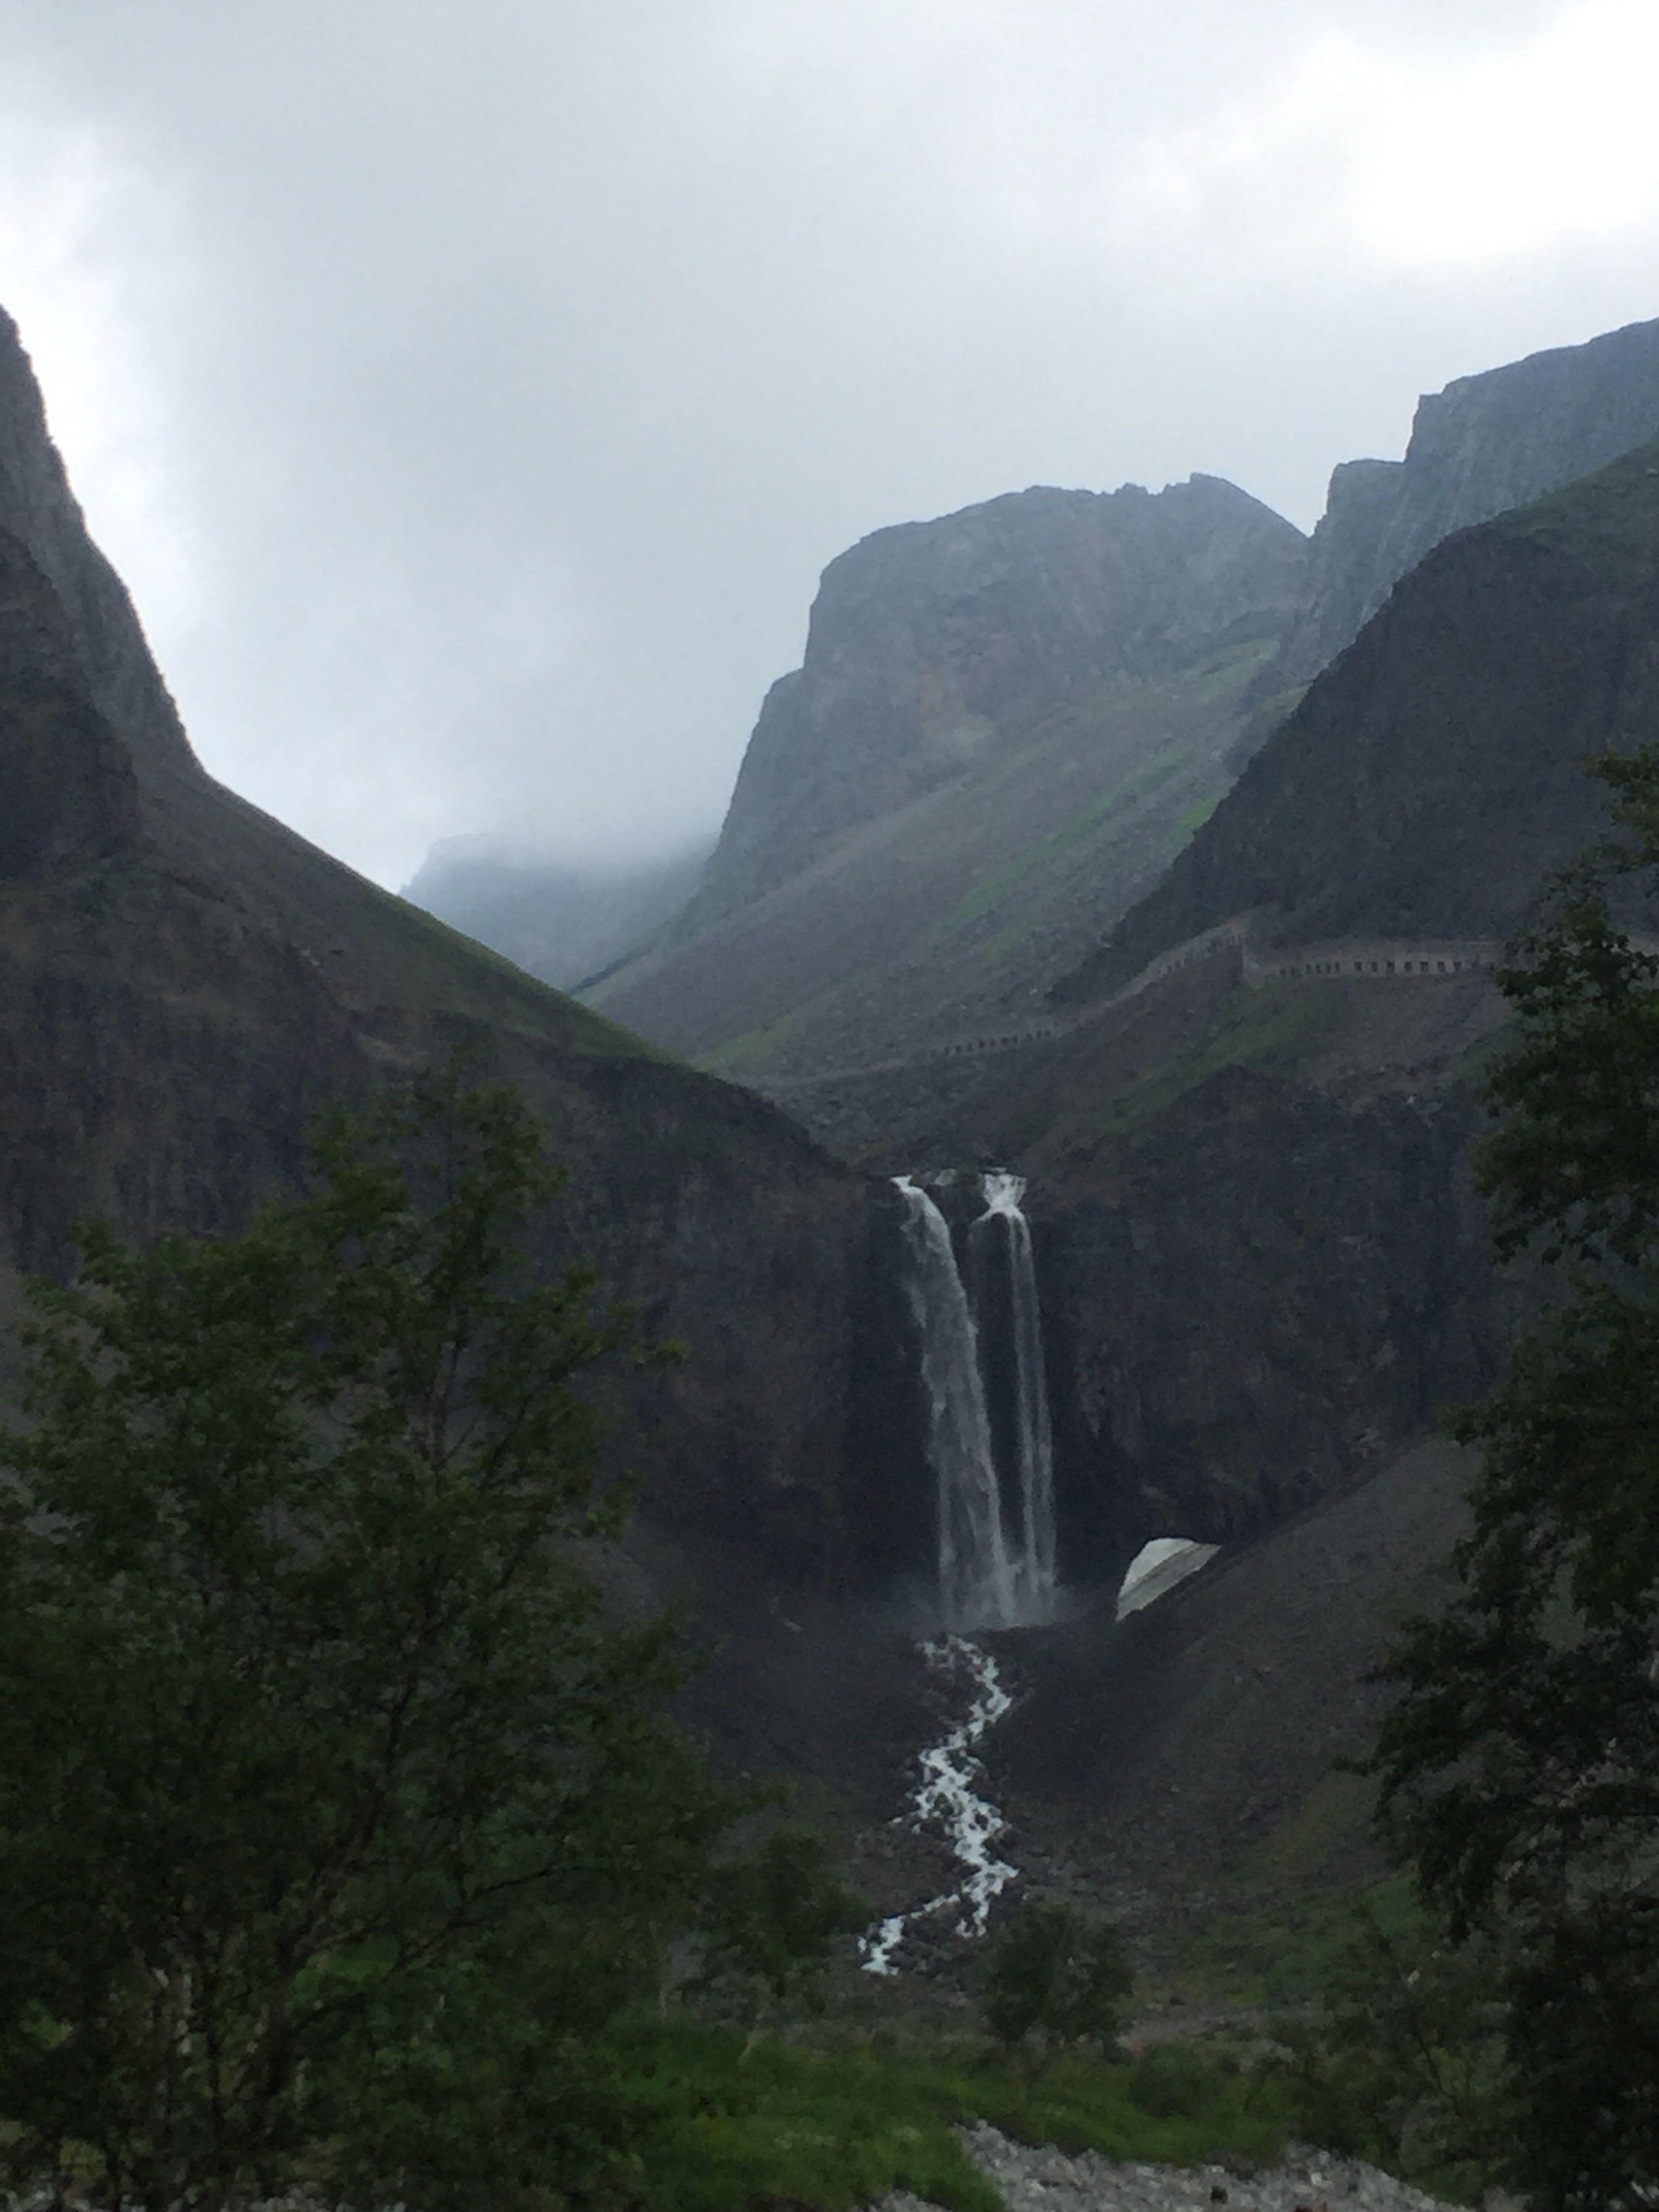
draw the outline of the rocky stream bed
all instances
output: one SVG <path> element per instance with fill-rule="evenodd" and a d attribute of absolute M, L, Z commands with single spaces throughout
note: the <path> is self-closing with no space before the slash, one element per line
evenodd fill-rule
<path fill-rule="evenodd" d="M 1187 2166 L 1115 2161 L 1092 2152 L 1071 2156 L 1052 2148 L 1034 2148 L 1013 2142 L 985 2123 L 961 2130 L 961 2140 L 972 2160 L 1000 2191 L 1010 2212 L 1446 2212 L 1439 2201 L 1362 2162 L 1294 2145 L 1279 2166 L 1253 2171 L 1218 2166 Z M 883 2199 L 875 2212 L 934 2212 L 922 2199 L 896 2191 Z"/>

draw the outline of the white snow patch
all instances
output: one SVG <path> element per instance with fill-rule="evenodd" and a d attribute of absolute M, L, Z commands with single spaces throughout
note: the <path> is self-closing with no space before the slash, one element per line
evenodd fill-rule
<path fill-rule="evenodd" d="M 1174 1586 L 1205 1565 L 1220 1547 L 1182 1538 L 1159 1538 L 1148 1542 L 1134 1558 L 1125 1575 L 1117 1600 L 1116 1618 L 1121 1620 L 1155 1601 Z"/>

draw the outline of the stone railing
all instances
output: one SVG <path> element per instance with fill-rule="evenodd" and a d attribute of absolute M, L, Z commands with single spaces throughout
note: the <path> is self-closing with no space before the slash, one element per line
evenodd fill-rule
<path fill-rule="evenodd" d="M 1503 940 L 1389 940 L 1352 939 L 1258 951 L 1246 943 L 1241 971 L 1246 984 L 1257 988 L 1269 982 L 1343 977 L 1380 980 L 1390 977 L 1427 978 L 1475 971 L 1490 973 L 1504 963 L 1504 947 Z"/>
<path fill-rule="evenodd" d="M 1178 974 L 1224 957 L 1237 960 L 1241 980 L 1251 989 L 1279 983 L 1334 980 L 1424 981 L 1477 973 L 1489 975 L 1505 961 L 1507 946 L 1500 939 L 1423 940 L 1344 939 L 1257 951 L 1252 942 L 1254 916 L 1237 916 L 1161 954 L 1114 994 L 1065 1018 L 1050 1018 L 919 1043 L 912 1051 L 808 1074 L 750 1079 L 751 1086 L 771 1095 L 1059 1041 Z M 1632 938 L 1637 950 L 1659 957 L 1659 939 Z"/>

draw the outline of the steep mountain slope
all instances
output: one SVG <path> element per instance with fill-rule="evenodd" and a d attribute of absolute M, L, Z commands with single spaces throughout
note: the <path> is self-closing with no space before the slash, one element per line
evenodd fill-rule
<path fill-rule="evenodd" d="M 1659 460 L 1650 454 L 1440 548 L 1268 744 L 1167 883 L 1077 985 L 1063 1034 L 985 1068 L 968 1108 L 916 1073 L 884 1166 L 1004 1158 L 1030 1172 L 1067 1576 L 1097 1602 L 1147 1536 L 1184 1534 L 1225 1545 L 1224 1564 L 1125 1643 L 1090 1622 L 1029 1651 L 1034 1703 L 1007 1744 L 1008 1786 L 1043 1852 L 1074 1855 L 1084 1803 L 1138 1868 L 1181 1862 L 1196 1881 L 1225 1853 L 1240 1758 L 1218 1760 L 1189 1820 L 1170 1796 L 1217 1728 L 1256 1747 L 1247 1823 L 1277 1834 L 1319 1798 L 1322 1764 L 1273 1736 L 1306 1711 L 1270 1681 L 1291 1664 L 1322 1684 L 1322 1711 L 1364 1716 L 1353 1670 L 1374 1644 L 1368 1550 L 1408 1589 L 1455 1516 L 1456 1468 L 1436 1459 L 1395 1481 L 1398 1451 L 1493 1373 L 1514 1290 L 1495 1282 L 1468 1174 L 1474 1066 L 1500 1012 L 1486 975 L 1248 976 L 1235 940 L 1116 1004 L 1102 995 L 1147 958 L 1255 903 L 1267 947 L 1359 930 L 1480 933 L 1523 906 L 1537 867 L 1576 843 L 1600 803 L 1571 770 L 1584 745 L 1651 730 L 1659 647 L 1654 573 Z M 854 1616 L 847 1601 L 925 1585 L 933 1529 L 893 1193 L 874 1195 L 760 1100 L 682 1068 L 356 878 L 211 783 L 192 758 L 120 586 L 86 541 L 9 329 L 0 356 L 0 1300 L 21 1268 L 62 1266 L 75 1212 L 109 1211 L 132 1231 L 231 1223 L 297 1171 L 305 1113 L 470 1042 L 538 1101 L 574 1174 L 556 1249 L 589 1249 L 690 1362 L 635 1389 L 628 1415 L 647 1507 L 632 1564 L 647 1590 L 686 1587 L 729 1634 L 699 1709 L 744 1762 L 805 1765 L 871 1815 L 890 1809 L 924 1686 L 900 1607 Z M 866 598 L 849 555 L 801 674 L 775 704 L 733 842 L 678 945 L 627 987 L 751 1020 L 817 976 L 823 1012 L 748 1054 L 774 1062 L 934 1023 L 936 1035 L 1013 1006 L 1168 854 L 1221 786 L 1303 560 L 1295 534 L 1225 486 L 1161 495 L 1031 495 L 874 544 Z M 1294 1651 L 1268 1648 L 1288 1586 L 1303 1591 Z M 991 872 L 964 886 L 964 850 Z"/>
<path fill-rule="evenodd" d="M 932 522 L 877 532 L 830 566 L 815 605 L 803 668 L 775 684 L 763 707 L 702 891 L 651 954 L 603 981 L 593 1001 L 659 1041 L 744 1075 L 817 1066 L 1024 1012 L 1098 926 L 1143 887 L 1225 787 L 1224 759 L 1243 727 L 1243 701 L 1297 602 L 1304 543 L 1289 524 L 1218 479 L 1198 477 L 1153 496 L 1133 486 L 1111 495 L 1033 489 Z"/>
<path fill-rule="evenodd" d="M 1580 769 L 1584 757 L 1659 734 L 1659 440 L 1565 491 L 1446 542 L 1417 568 L 1262 750 L 1154 891 L 1055 994 L 1074 1003 L 1124 981 L 1152 957 L 1232 917 L 1253 911 L 1262 945 L 1291 945 L 1348 938 L 1502 939 L 1522 921 L 1546 872 L 1578 848 L 1604 817 L 1604 794 Z"/>
<path fill-rule="evenodd" d="M 1176 1534 L 1224 1540 L 1231 1498 L 1236 1528 L 1255 1530 L 1398 1445 L 1493 1372 L 1515 1288 L 1496 1280 L 1468 1172 L 1480 1060 L 1504 1012 L 1489 969 L 1545 874 L 1606 826 L 1607 793 L 1580 766 L 1587 753 L 1659 738 L 1659 447 L 1643 449 L 1547 501 L 1451 538 L 1422 562 L 1265 747 L 1158 888 L 1071 986 L 1070 1027 L 1051 1042 L 988 1069 L 971 1115 L 910 1123 L 911 1157 L 1005 1157 L 1030 1174 L 1051 1291 L 1047 1304 L 1074 1510 L 1124 1543 L 1161 1496 Z M 1152 961 L 1190 948 L 1145 989 L 1112 995 Z M 1217 926 L 1254 914 L 1249 941 Z"/>
<path fill-rule="evenodd" d="M 495 950 L 542 981 L 563 988 L 575 987 L 639 946 L 640 942 L 680 910 L 698 890 L 713 841 L 703 839 L 647 861 L 581 864 L 551 859 L 489 834 L 439 840 L 403 893 L 410 902 Z"/>
<path fill-rule="evenodd" d="M 1384 1695 L 1370 1676 L 1402 1614 L 1434 1604 L 1444 1591 L 1444 1559 L 1462 1528 L 1465 1457 L 1443 1439 L 1413 1446 L 1251 1546 L 1223 1553 L 1194 1579 L 1117 1627 L 1102 1614 L 1076 1621 L 1042 1638 L 1009 1643 L 1022 1693 L 1013 1715 L 985 1746 L 993 1791 L 1013 1820 L 1031 1869 L 1054 1888 L 1128 1912 L 1168 1966 L 1201 1948 L 1222 1970 L 1249 1964 L 1295 1973 L 1296 1960 L 1240 1959 L 1241 1911 L 1295 1922 L 1323 1888 L 1347 1887 L 1383 1870 L 1366 1829 L 1366 1785 L 1335 1767 L 1364 1751 Z"/>
<path fill-rule="evenodd" d="M 1400 1605 L 1427 1600 L 1457 1518 L 1463 1468 L 1445 1446 L 1417 1449 L 1445 1407 L 1483 1390 L 1538 1287 L 1524 1271 L 1498 1273 L 1468 1165 L 1483 1121 L 1478 1079 L 1505 1011 L 1483 961 L 1382 959 L 1437 939 L 1499 937 L 1525 911 L 1540 873 L 1605 825 L 1606 794 L 1578 766 L 1587 750 L 1659 738 L 1659 447 L 1641 450 L 1547 501 L 1451 538 L 1418 567 L 1259 757 L 1157 894 L 1123 925 L 1103 988 L 1174 947 L 1189 951 L 1133 993 L 1082 1001 L 1066 1033 L 986 1073 L 972 1119 L 911 1127 L 922 1157 L 1005 1157 L 1030 1176 L 1070 1560 L 1105 1577 L 1143 1536 L 1186 1536 L 1221 1544 L 1219 1561 L 1146 1617 L 1114 1631 L 1097 1609 L 1051 1637 L 1010 1646 L 1026 1696 L 988 1757 L 1033 1863 L 1060 1889 L 1112 1897 L 1162 1925 L 1352 1874 L 1365 1863 L 1364 1790 L 1329 1772 L 1332 1754 L 1358 1747 L 1376 1701 L 1364 1678 Z M 1255 907 L 1257 940 L 1199 933 Z"/>
<path fill-rule="evenodd" d="M 1420 401 L 1406 456 L 1401 463 L 1369 459 L 1344 464 L 1333 474 L 1326 512 L 1311 540 L 1306 605 L 1264 684 L 1272 690 L 1305 684 L 1352 641 L 1395 584 L 1446 537 L 1562 488 L 1659 434 L 1659 321 L 1650 320 L 1457 380 Z"/>
<path fill-rule="evenodd" d="M 131 1233 L 232 1224 L 299 1172 L 307 1116 L 325 1099 L 355 1097 L 467 1043 L 532 1097 L 572 1176 L 547 1256 L 589 1252 L 653 1328 L 687 1343 L 685 1372 L 629 1388 L 631 1439 L 651 1515 L 686 1558 L 726 1541 L 752 1571 L 854 1588 L 884 1576 L 891 1564 L 872 1559 L 860 1490 L 883 1435 L 849 1437 L 850 1376 L 878 1403 L 883 1360 L 860 1340 L 866 1231 L 861 1189 L 784 1118 L 753 1097 L 691 1073 L 361 879 L 211 781 L 193 757 L 121 585 L 89 542 L 52 450 L 26 360 L 9 322 L 0 326 L 0 1257 L 5 1271 L 61 1269 L 76 1217 L 100 1211 Z"/>

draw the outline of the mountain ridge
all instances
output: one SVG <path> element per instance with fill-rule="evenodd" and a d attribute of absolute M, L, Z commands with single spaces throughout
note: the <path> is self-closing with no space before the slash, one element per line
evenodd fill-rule
<path fill-rule="evenodd" d="M 865 1345 L 868 1229 L 862 1183 L 764 1101 L 690 1069 L 349 871 L 210 779 L 191 750 L 124 586 L 86 535 L 14 324 L 0 327 L 0 1300 L 13 1302 L 18 1274 L 64 1271 L 77 1218 L 103 1213 L 126 1236 L 234 1229 L 303 1175 L 307 1124 L 323 1105 L 356 1103 L 459 1050 L 526 1091 L 570 1178 L 537 1255 L 548 1267 L 590 1257 L 654 1334 L 687 1342 L 694 1356 L 685 1373 L 613 1386 L 642 1455 L 646 1514 L 679 1534 L 692 1583 L 698 1569 L 855 1590 L 883 1586 L 903 1564 L 879 1553 L 893 1524 L 864 1498 L 900 1480 L 879 1439 L 850 1432 L 848 1371 L 873 1358 L 872 1403 L 914 1388 L 890 1357 Z"/>
<path fill-rule="evenodd" d="M 1398 585 L 1356 641 L 1314 684 L 1152 893 L 1054 994 L 1073 1004 L 1123 982 L 1157 956 L 1236 915 L 1253 912 L 1267 945 L 1355 935 L 1507 938 L 1522 922 L 1544 878 L 1602 827 L 1605 796 L 1579 769 L 1583 757 L 1659 733 L 1659 693 L 1652 640 L 1659 568 L 1659 438 L 1577 483 L 1445 540 Z"/>
<path fill-rule="evenodd" d="M 1577 345 L 1550 348 L 1497 368 L 1459 378 L 1419 401 L 1405 457 L 1399 462 L 1365 459 L 1340 465 L 1333 474 L 1325 512 L 1310 540 L 1308 603 L 1263 685 L 1271 691 L 1304 684 L 1352 642 L 1396 583 L 1445 538 L 1562 489 L 1659 434 L 1659 319 L 1625 325 Z"/>
<path fill-rule="evenodd" d="M 1220 479 L 1198 478 L 1158 494 L 1032 491 L 874 534 L 831 563 L 816 603 L 805 663 L 768 694 L 703 889 L 646 956 L 606 976 L 588 1000 L 673 1048 L 741 1077 L 827 1065 L 899 1036 L 962 1027 L 963 1001 L 993 1021 L 1021 1008 L 1158 870 L 1160 852 L 1218 798 L 1243 724 L 1244 693 L 1272 653 L 1295 599 L 1304 544 L 1292 526 Z"/>

